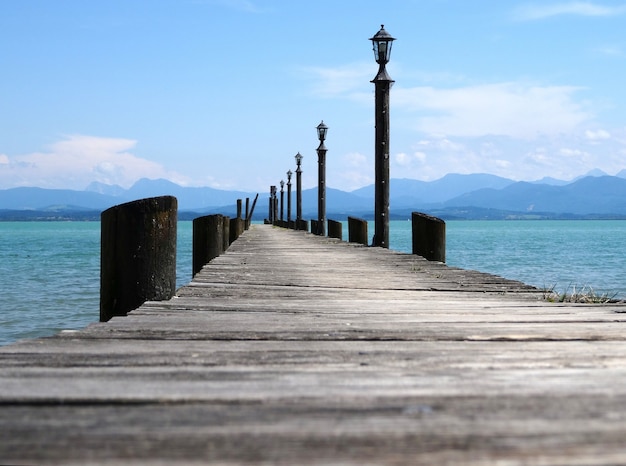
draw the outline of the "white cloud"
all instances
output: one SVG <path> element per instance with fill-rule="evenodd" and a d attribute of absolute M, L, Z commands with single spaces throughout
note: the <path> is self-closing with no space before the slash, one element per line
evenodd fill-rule
<path fill-rule="evenodd" d="M 594 142 L 602 140 L 606 140 L 611 138 L 611 134 L 607 131 L 601 129 L 594 131 L 590 130 L 586 130 L 585 133 L 585 137 L 590 141 Z"/>
<path fill-rule="evenodd" d="M 571 15 L 595 17 L 600 17 L 620 15 L 626 12 L 626 5 L 612 6 L 605 6 L 594 2 L 570 1 L 571 2 L 549 3 L 537 3 L 521 5 L 513 12 L 516 19 L 524 21 L 537 20 L 563 15 Z"/>
<path fill-rule="evenodd" d="M 374 183 L 374 173 L 373 160 L 361 153 L 357 152 L 351 152 L 342 156 L 337 160 L 333 162 L 333 168 L 327 171 L 328 185 L 349 191 Z"/>
<path fill-rule="evenodd" d="M 392 93 L 393 105 L 406 111 L 404 117 L 414 118 L 414 129 L 431 135 L 475 137 L 489 135 L 501 135 L 515 138 L 530 139 L 541 136 L 569 132 L 592 117 L 582 106 L 573 99 L 573 94 L 581 88 L 569 86 L 535 86 L 516 83 L 500 83 L 450 89 L 438 89 L 431 87 L 420 87 L 396 90 Z"/>
<path fill-rule="evenodd" d="M 213 4 L 225 7 L 231 9 L 240 11 L 248 13 L 258 13 L 263 12 L 261 8 L 253 2 L 249 0 L 195 0 L 194 3 L 199 4 Z"/>
<path fill-rule="evenodd" d="M 0 164 L 9 164 L 9 160 L 8 156 L 4 154 L 0 154 Z"/>
<path fill-rule="evenodd" d="M 622 46 L 620 45 L 606 45 L 592 49 L 602 55 L 610 57 L 618 57 L 620 58 L 626 55 Z"/>
<path fill-rule="evenodd" d="M 344 97 L 360 99 L 366 98 L 371 101 L 371 94 L 364 91 L 365 87 L 376 74 L 376 67 L 369 63 L 356 63 L 334 68 L 316 67 L 309 67 L 298 69 L 297 72 L 310 76 L 313 86 L 312 90 L 314 94 L 324 98 L 339 97 Z"/>
<path fill-rule="evenodd" d="M 416 163 L 419 165 L 423 164 L 426 160 L 427 156 L 424 152 L 417 151 L 412 154 L 409 154 L 402 152 L 395 155 L 395 163 L 402 167 L 410 167 Z"/>
<path fill-rule="evenodd" d="M 5 188 L 20 186 L 36 186 L 50 188 L 83 189 L 91 182 L 96 181 L 108 184 L 118 184 L 127 188 L 140 178 L 181 178 L 177 174 L 169 172 L 159 164 L 133 155 L 130 151 L 135 148 L 137 142 L 129 139 L 99 137 L 80 135 L 72 135 L 50 145 L 46 151 L 10 157 L 4 156 L 0 167 L 0 187 Z"/>

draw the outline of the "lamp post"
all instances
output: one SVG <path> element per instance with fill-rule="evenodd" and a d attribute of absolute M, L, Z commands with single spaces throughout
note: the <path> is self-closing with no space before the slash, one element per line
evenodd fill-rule
<path fill-rule="evenodd" d="M 327 149 L 324 143 L 327 134 L 328 128 L 322 120 L 320 124 L 317 127 L 318 138 L 320 143 L 317 149 L 318 159 L 318 228 L 316 234 L 322 236 L 326 236 L 326 203 L 325 196 L 326 192 L 325 181 L 325 162 Z"/>
<path fill-rule="evenodd" d="M 283 179 L 280 182 L 281 191 L 280 189 L 280 218 L 281 224 L 284 220 L 284 187 L 285 183 Z"/>
<path fill-rule="evenodd" d="M 292 182 L 291 184 L 292 171 L 290 170 L 286 172 L 288 179 L 287 184 L 288 190 L 287 211 L 287 215 L 288 227 L 291 228 L 291 192 Z"/>
<path fill-rule="evenodd" d="M 302 218 L 302 194 L 301 177 L 302 175 L 301 164 L 303 157 L 298 151 L 295 157 L 297 166 L 296 173 L 296 205 L 296 229 L 299 229 Z"/>
<path fill-rule="evenodd" d="M 378 74 L 371 82 L 375 84 L 375 231 L 372 245 L 389 248 L 389 163 L 389 94 L 391 86 L 394 82 L 387 73 L 385 65 L 389 62 L 392 44 L 395 39 L 384 29 L 384 25 L 381 25 L 381 29 L 371 38 L 375 59 L 379 66 Z"/>
<path fill-rule="evenodd" d="M 272 195 L 273 201 L 273 217 L 274 221 L 273 224 L 276 224 L 278 221 L 278 204 L 277 187 L 273 185 L 273 191 Z"/>
<path fill-rule="evenodd" d="M 275 186 L 271 185 L 270 188 L 269 205 L 268 220 L 270 224 L 273 224 L 274 222 L 273 214 L 274 210 L 273 205 L 273 198 L 274 194 Z"/>

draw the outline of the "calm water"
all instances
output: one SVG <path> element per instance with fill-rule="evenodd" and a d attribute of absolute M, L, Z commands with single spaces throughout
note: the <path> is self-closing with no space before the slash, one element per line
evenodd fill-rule
<path fill-rule="evenodd" d="M 81 328 L 99 319 L 100 224 L 96 222 L 0 222 L 0 344 L 6 344 L 20 339 L 51 335 L 63 329 Z M 448 221 L 447 226 L 447 265 L 493 273 L 540 287 L 555 287 L 558 292 L 571 287 L 591 286 L 596 293 L 619 293 L 619 297 L 626 297 L 626 221 Z M 178 229 L 178 255 L 177 282 L 179 287 L 191 280 L 191 222 L 180 222 Z M 390 227 L 390 244 L 393 249 L 407 252 L 411 251 L 411 221 L 392 221 Z M 375 230 L 370 222 L 369 233 Z M 347 225 L 343 233 L 347 237 Z"/>

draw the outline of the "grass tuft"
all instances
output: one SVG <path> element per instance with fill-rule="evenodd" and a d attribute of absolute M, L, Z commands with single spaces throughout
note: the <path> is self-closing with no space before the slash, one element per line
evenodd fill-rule
<path fill-rule="evenodd" d="M 569 303 L 586 303 L 601 304 L 623 302 L 620 300 L 616 299 L 618 293 L 598 293 L 589 286 L 578 287 L 575 285 L 570 284 L 564 291 L 560 292 L 556 291 L 556 285 L 549 287 L 544 287 L 542 291 L 544 299 L 550 302 Z"/>

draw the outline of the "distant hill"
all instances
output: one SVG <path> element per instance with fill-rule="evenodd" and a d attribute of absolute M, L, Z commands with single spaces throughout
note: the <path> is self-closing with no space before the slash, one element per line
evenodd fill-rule
<path fill-rule="evenodd" d="M 609 176 L 593 171 L 589 176 L 570 182 L 548 178 L 534 182 L 519 182 L 487 174 L 462 175 L 450 174 L 432 182 L 404 179 L 391 179 L 390 218 L 409 218 L 412 211 L 422 211 L 448 219 L 457 218 L 626 218 L 626 171 L 620 176 Z M 235 216 L 236 200 L 249 198 L 251 203 L 257 193 L 220 190 L 207 187 L 183 187 L 169 181 L 141 179 L 130 188 L 93 183 L 84 191 L 31 188 L 16 188 L 0 191 L 0 219 L 97 219 L 101 211 L 112 206 L 138 199 L 163 195 L 172 195 L 178 198 L 179 218 L 190 219 L 202 215 L 217 213 Z M 344 219 L 349 215 L 372 219 L 374 207 L 374 185 L 349 192 L 327 188 L 326 205 L 328 218 Z M 317 218 L 317 188 L 302 191 L 304 219 Z M 260 220 L 268 216 L 268 192 L 261 192 L 253 219 Z M 292 188 L 292 218 L 296 217 L 296 189 Z M 284 196 L 284 218 L 287 218 L 287 193 L 285 189 Z"/>
<path fill-rule="evenodd" d="M 626 179 L 610 176 L 594 177 L 590 176 L 564 186 L 544 185 L 522 182 L 515 183 L 500 190 L 490 189 L 482 189 L 468 193 L 449 200 L 444 203 L 445 207 L 467 206 L 505 210 L 530 213 L 538 212 L 566 213 L 579 215 L 596 214 L 605 214 L 626 215 Z"/>
<path fill-rule="evenodd" d="M 390 197 L 393 201 L 394 206 L 399 207 L 416 203 L 425 204 L 441 203 L 447 200 L 475 190 L 486 188 L 501 189 L 515 182 L 512 180 L 488 174 L 473 174 L 469 175 L 455 174 L 448 174 L 439 179 L 429 182 L 407 179 L 393 179 L 390 185 Z M 374 184 L 352 191 L 352 193 L 358 196 L 370 198 L 374 198 Z"/>

